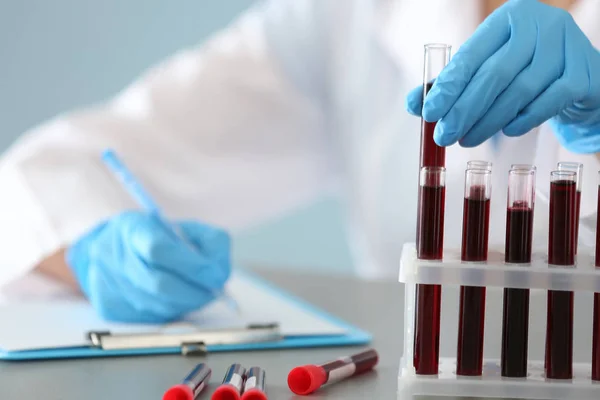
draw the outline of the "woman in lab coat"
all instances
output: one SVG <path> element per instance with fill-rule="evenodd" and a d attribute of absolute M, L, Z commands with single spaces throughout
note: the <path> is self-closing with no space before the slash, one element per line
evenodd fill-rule
<path fill-rule="evenodd" d="M 310 202 L 327 192 L 338 191 L 346 202 L 349 238 L 359 274 L 365 278 L 395 277 L 402 244 L 414 240 L 420 130 L 420 119 L 405 111 L 405 95 L 423 80 L 423 44 L 430 42 L 452 43 L 454 52 L 472 35 L 480 22 L 503 2 L 499 0 L 381 0 L 371 1 L 311 0 L 270 1 L 249 11 L 201 47 L 180 52 L 148 72 L 106 104 L 60 116 L 23 136 L 4 156 L 0 168 L 0 237 L 5 245 L 0 255 L 0 286 L 36 269 L 80 288 L 106 318 L 130 320 L 142 309 L 151 321 L 168 319 L 210 300 L 204 296 L 198 303 L 179 306 L 176 297 L 186 273 L 165 285 L 156 284 L 160 268 L 141 268 L 123 272 L 128 257 L 112 258 L 109 253 L 127 252 L 136 240 L 127 235 L 153 224 L 139 215 L 123 217 L 122 211 L 136 207 L 128 195 L 103 167 L 99 154 L 109 146 L 117 151 L 173 220 L 199 221 L 234 232 Z M 495 164 L 491 243 L 503 243 L 506 173 L 512 163 L 536 163 L 540 194 L 547 190 L 547 176 L 559 159 L 586 163 L 582 219 L 593 221 L 595 198 L 595 172 L 600 168 L 594 155 L 577 155 L 562 148 L 546 125 L 524 136 L 487 141 L 478 147 L 450 146 L 447 150 L 447 200 L 446 245 L 458 245 L 465 163 L 472 159 L 490 160 Z M 600 3 L 596 0 L 556 0 L 547 2 L 570 11 L 580 28 L 596 47 L 600 46 Z M 148 258 L 157 257 L 156 239 L 145 237 L 143 247 Z M 154 291 L 132 294 L 142 283 L 133 281 L 142 274 Z M 228 278 L 225 271 L 215 281 L 218 287 Z M 127 310 L 115 316 L 110 308 L 123 307 Z M 154 295 L 161 304 L 145 305 Z M 228 269 L 228 258 L 221 257 L 222 269 Z M 227 242 L 222 238 L 220 251 L 228 251 Z M 190 227 L 191 237 L 204 227 Z M 204 246 L 202 232 L 195 243 Z M 543 201 L 535 205 L 542 215 Z M 161 267 L 168 268 L 169 260 L 162 260 Z"/>

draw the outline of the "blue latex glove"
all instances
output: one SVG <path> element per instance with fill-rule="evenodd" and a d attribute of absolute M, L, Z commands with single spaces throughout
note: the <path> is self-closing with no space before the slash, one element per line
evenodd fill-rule
<path fill-rule="evenodd" d="M 422 115 L 427 122 L 437 122 L 434 139 L 438 145 L 447 146 L 458 142 L 465 147 L 477 146 L 501 130 L 508 136 L 521 136 L 549 119 L 561 144 L 571 152 L 588 153 L 600 151 L 600 52 L 595 49 L 567 12 L 544 4 L 536 0 L 511 0 L 491 14 L 459 50 L 436 80 L 422 105 L 422 91 L 420 87 L 410 92 L 406 101 L 408 111 L 415 115 Z"/>
<path fill-rule="evenodd" d="M 230 240 L 228 234 L 221 230 L 195 222 L 176 223 L 187 239 L 187 243 L 176 237 L 153 215 L 142 212 L 125 212 L 101 224 L 81 238 L 68 249 L 66 258 L 83 292 L 100 315 L 107 320 L 124 322 L 159 323 L 175 320 L 190 312 L 200 308 L 214 299 L 213 291 L 221 291 L 230 274 Z"/>

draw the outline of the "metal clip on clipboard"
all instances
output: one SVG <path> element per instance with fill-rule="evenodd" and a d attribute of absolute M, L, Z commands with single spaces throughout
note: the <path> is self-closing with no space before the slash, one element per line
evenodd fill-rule
<path fill-rule="evenodd" d="M 105 350 L 121 350 L 180 347 L 182 355 L 205 355 L 208 351 L 206 346 L 222 344 L 238 344 L 268 342 L 283 340 L 278 324 L 253 324 L 243 328 L 232 329 L 200 330 L 185 333 L 165 334 L 161 333 L 123 334 L 112 334 L 107 331 L 93 331 L 86 334 L 93 347 Z"/>

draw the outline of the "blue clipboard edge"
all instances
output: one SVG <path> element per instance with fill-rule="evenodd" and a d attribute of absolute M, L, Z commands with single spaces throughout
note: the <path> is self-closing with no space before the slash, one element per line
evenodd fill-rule
<path fill-rule="evenodd" d="M 370 343 L 373 336 L 367 332 L 344 321 L 305 301 L 259 277 L 255 274 L 238 268 L 235 273 L 242 276 L 275 295 L 285 299 L 307 312 L 320 317 L 335 325 L 341 327 L 348 332 L 343 335 L 299 336 L 285 337 L 283 341 L 244 344 L 224 345 L 218 345 L 208 346 L 208 352 L 248 351 L 286 349 L 299 348 L 332 347 L 362 345 Z M 89 347 L 72 347 L 68 348 L 8 352 L 0 350 L 0 360 L 9 361 L 22 361 L 75 358 L 89 358 L 123 356 L 158 355 L 181 353 L 179 347 L 106 351 L 101 349 Z"/>

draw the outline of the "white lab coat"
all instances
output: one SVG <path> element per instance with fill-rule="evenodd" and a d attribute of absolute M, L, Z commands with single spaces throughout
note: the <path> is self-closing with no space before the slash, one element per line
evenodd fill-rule
<path fill-rule="evenodd" d="M 203 45 L 182 52 L 150 70 L 110 102 L 58 117 L 24 135 L 3 157 L 0 164 L 0 244 L 0 285 L 25 274 L 46 256 L 69 244 L 104 218 L 136 205 L 101 165 L 98 154 L 106 147 L 112 147 L 122 156 L 172 218 L 194 218 L 222 226 L 235 232 L 310 202 L 327 192 L 339 191 L 347 206 L 349 234 L 358 272 L 364 277 L 395 277 L 402 243 L 414 240 L 420 121 L 404 111 L 405 94 L 422 81 L 423 43 L 444 42 L 452 44 L 454 53 L 479 23 L 478 0 L 375 0 L 276 0 L 254 8 Z M 447 152 L 447 206 L 446 245 L 459 245 L 465 162 L 470 159 L 493 160 L 495 173 L 492 220 L 492 243 L 503 243 L 506 175 L 510 163 L 537 163 L 541 200 L 548 185 L 548 173 L 558 160 L 583 160 L 586 178 L 582 214 L 595 224 L 595 172 L 600 168 L 594 156 L 576 156 L 562 151 L 551 133 L 535 132 L 518 139 L 503 138 L 496 153 L 489 142 L 475 149 L 449 148 Z M 600 47 L 599 0 L 580 0 L 573 16 L 596 45 Z M 543 201 L 537 201 L 538 217 L 543 219 Z"/>

